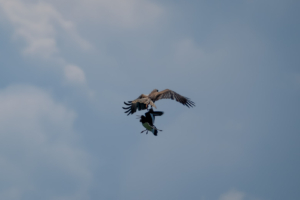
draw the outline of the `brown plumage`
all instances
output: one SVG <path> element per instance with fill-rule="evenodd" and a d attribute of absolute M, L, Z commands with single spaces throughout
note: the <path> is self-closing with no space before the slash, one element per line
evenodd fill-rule
<path fill-rule="evenodd" d="M 141 110 L 148 109 L 148 106 L 150 103 L 151 107 L 157 108 L 156 107 L 154 103 L 154 102 L 159 100 L 162 99 L 170 99 L 174 100 L 174 99 L 178 102 L 190 108 L 191 107 L 195 106 L 195 103 L 188 98 L 180 95 L 172 90 L 166 89 L 160 92 L 159 93 L 157 89 L 155 89 L 148 95 L 142 94 L 136 99 L 132 101 L 125 102 L 123 103 L 129 107 L 123 108 L 125 107 L 122 108 L 126 110 L 125 113 L 132 114 L 136 112 L 136 110 Z"/>

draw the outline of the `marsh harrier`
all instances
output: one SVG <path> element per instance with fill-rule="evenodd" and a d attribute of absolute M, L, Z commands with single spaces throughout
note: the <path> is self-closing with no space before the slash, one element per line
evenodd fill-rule
<path fill-rule="evenodd" d="M 170 99 L 174 100 L 174 99 L 178 102 L 190 108 L 191 107 L 195 106 L 195 103 L 188 98 L 180 95 L 172 90 L 166 89 L 160 92 L 156 89 L 155 89 L 148 95 L 142 94 L 136 99 L 132 101 L 125 102 L 123 103 L 129 107 L 124 107 L 122 108 L 126 110 L 125 113 L 129 113 L 126 115 L 129 115 L 135 113 L 137 109 L 140 110 L 148 109 L 148 108 L 149 103 L 152 109 L 152 107 L 156 108 L 154 102 L 159 100 L 162 99 Z"/>

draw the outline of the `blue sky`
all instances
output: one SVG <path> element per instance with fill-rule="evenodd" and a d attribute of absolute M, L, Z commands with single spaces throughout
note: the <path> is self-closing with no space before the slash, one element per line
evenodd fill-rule
<path fill-rule="evenodd" d="M 260 200 L 300 199 L 300 106 L 299 13 L 300 3 L 296 1 L 260 1 L 254 0 L 232 1 L 209 1 L 93 0 L 0 0 L 0 125 L 0 198 L 10 200 L 67 200 L 122 199 L 126 200 L 143 199 Z M 174 101 L 164 100 L 156 102 L 157 110 L 164 111 L 164 116 L 156 118 L 156 126 L 163 131 L 156 137 L 139 133 L 144 129 L 135 115 L 127 116 L 123 113 L 123 102 L 135 99 L 142 93 L 147 94 L 156 88 L 160 90 L 169 88 L 189 98 L 196 103 L 196 108 L 189 109 Z"/>

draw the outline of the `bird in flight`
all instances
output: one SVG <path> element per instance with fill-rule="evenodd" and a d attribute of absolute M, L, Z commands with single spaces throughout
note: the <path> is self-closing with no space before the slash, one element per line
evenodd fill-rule
<path fill-rule="evenodd" d="M 153 111 L 152 107 L 148 112 L 145 113 L 145 116 L 140 116 L 140 121 L 142 124 L 146 129 L 141 132 L 142 134 L 144 131 L 148 131 L 146 133 L 147 135 L 149 130 L 150 131 L 156 136 L 157 136 L 158 131 L 163 131 L 158 129 L 154 126 L 155 116 L 159 116 L 163 115 L 163 112 L 159 111 Z"/>
<path fill-rule="evenodd" d="M 162 99 L 170 99 L 174 100 L 174 99 L 178 102 L 190 108 L 191 107 L 195 106 L 195 103 L 188 98 L 181 95 L 171 90 L 167 89 L 164 90 L 159 92 L 156 88 L 148 95 L 142 94 L 136 99 L 132 101 L 125 102 L 123 103 L 129 107 L 124 107 L 122 108 L 126 110 L 125 113 L 128 113 L 127 116 L 136 112 L 136 110 L 143 110 L 148 109 L 148 108 L 149 103 L 152 109 L 152 107 L 156 108 L 154 102 L 159 100 Z"/>

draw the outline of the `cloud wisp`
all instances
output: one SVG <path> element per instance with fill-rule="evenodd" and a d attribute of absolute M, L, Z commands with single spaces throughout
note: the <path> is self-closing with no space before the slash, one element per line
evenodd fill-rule
<path fill-rule="evenodd" d="M 24 47 L 22 51 L 23 55 L 50 61 L 54 63 L 58 60 L 62 68 L 65 68 L 65 71 L 70 71 L 70 63 L 61 56 L 58 40 L 61 34 L 65 34 L 69 37 L 82 49 L 87 49 L 92 46 L 87 41 L 80 37 L 76 30 L 74 23 L 64 18 L 52 5 L 42 1 L 39 1 L 34 3 L 15 0 L 0 0 L 0 4 L 7 20 L 11 23 L 14 30 L 13 37 L 17 40 L 24 42 Z M 82 78 L 70 79 L 68 73 L 66 73 L 66 79 L 71 81 L 73 83 L 86 84 L 86 80 Z M 80 69 L 83 74 L 85 73 Z"/>
<path fill-rule="evenodd" d="M 161 17 L 165 11 L 162 6 L 152 1 L 146 0 L 129 0 L 125 1 L 121 0 L 100 0 L 102 1 L 88 0 L 84 1 L 78 0 L 68 0 L 63 2 L 55 0 L 52 0 L 53 5 L 57 5 L 66 11 L 68 16 L 76 21 L 86 21 L 91 22 L 94 24 L 103 25 L 107 25 L 122 30 L 139 29 L 145 26 L 153 25 L 158 22 Z"/>
<path fill-rule="evenodd" d="M 228 192 L 221 195 L 219 199 L 220 200 L 244 200 L 245 198 L 245 194 L 242 192 L 235 190 L 232 190 L 228 191 Z"/>
<path fill-rule="evenodd" d="M 76 115 L 73 111 L 54 101 L 49 94 L 35 87 L 29 86 L 12 86 L 0 91 L 0 121 L 1 125 L 0 130 L 1 151 L 0 156 L 1 169 L 0 178 L 7 184 L 0 186 L 0 199 L 23 199 L 24 196 L 43 199 L 87 199 L 87 194 L 92 178 L 92 173 L 89 168 L 90 158 L 86 152 L 77 145 L 78 137 L 73 128 L 73 125 Z"/>

